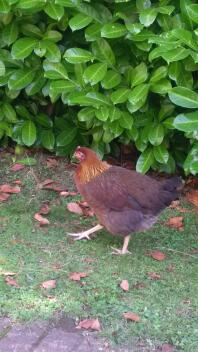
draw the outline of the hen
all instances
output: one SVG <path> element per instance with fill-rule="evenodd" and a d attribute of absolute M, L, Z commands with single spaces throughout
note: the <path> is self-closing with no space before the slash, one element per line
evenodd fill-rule
<path fill-rule="evenodd" d="M 83 147 L 78 147 L 75 152 L 75 156 L 79 162 L 75 175 L 75 181 L 78 191 L 82 195 L 94 212 L 99 221 L 99 224 L 88 230 L 81 233 L 69 234 L 77 239 L 89 238 L 89 235 L 105 227 L 111 234 L 124 237 L 124 241 L 122 249 L 114 249 L 114 254 L 123 254 L 128 253 L 128 244 L 130 239 L 130 235 L 135 232 L 147 230 L 156 222 L 158 214 L 180 195 L 178 188 L 181 183 L 180 178 L 176 177 L 160 182 L 145 175 L 116 166 L 112 166 L 105 162 L 100 160 L 93 150 Z"/>

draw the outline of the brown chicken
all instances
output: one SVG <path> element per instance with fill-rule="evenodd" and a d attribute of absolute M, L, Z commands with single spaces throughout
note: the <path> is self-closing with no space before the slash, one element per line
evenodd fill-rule
<path fill-rule="evenodd" d="M 178 188 L 181 183 L 180 178 L 176 177 L 160 182 L 145 175 L 116 166 L 112 166 L 105 162 L 100 160 L 93 150 L 83 147 L 78 147 L 75 152 L 75 156 L 79 162 L 75 175 L 75 182 L 78 190 L 93 210 L 100 223 L 88 230 L 81 233 L 69 234 L 77 239 L 89 238 L 89 235 L 105 227 L 111 234 L 124 237 L 123 249 L 114 249 L 114 254 L 123 254 L 128 253 L 128 245 L 131 233 L 147 230 L 156 222 L 158 214 L 174 200 L 178 197 L 179 193 Z"/>

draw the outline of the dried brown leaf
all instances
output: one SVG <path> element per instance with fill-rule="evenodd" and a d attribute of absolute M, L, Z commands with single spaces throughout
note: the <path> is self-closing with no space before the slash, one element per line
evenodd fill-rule
<path fill-rule="evenodd" d="M 100 322 L 99 322 L 98 318 L 96 319 L 87 319 L 80 321 L 76 328 L 78 329 L 82 329 L 83 328 L 87 330 L 89 329 L 99 331 L 101 330 Z"/>
<path fill-rule="evenodd" d="M 71 212 L 81 215 L 83 214 L 83 212 L 81 208 L 78 204 L 74 202 L 71 202 L 67 204 L 67 209 Z"/>
<path fill-rule="evenodd" d="M 136 313 L 130 312 L 125 312 L 127 313 L 123 313 L 124 318 L 128 320 L 134 321 L 135 322 L 139 322 L 140 320 L 139 314 L 138 316 Z"/>
<path fill-rule="evenodd" d="M 10 196 L 10 194 L 6 193 L 0 193 L 0 202 L 2 202 L 7 201 Z"/>
<path fill-rule="evenodd" d="M 17 280 L 15 280 L 11 277 L 10 276 L 6 276 L 5 279 L 5 281 L 8 286 L 15 286 L 13 287 L 19 288 L 20 287 L 16 281 Z"/>
<path fill-rule="evenodd" d="M 194 191 L 187 193 L 186 196 L 187 200 L 197 208 L 198 208 L 198 190 L 194 190 Z"/>
<path fill-rule="evenodd" d="M 22 185 L 22 184 L 21 180 L 17 180 L 19 179 L 13 181 L 11 182 L 17 185 Z"/>
<path fill-rule="evenodd" d="M 9 271 L 11 272 L 7 271 L 0 271 L 0 275 L 9 276 L 14 276 L 18 273 L 14 272 Z"/>
<path fill-rule="evenodd" d="M 47 280 L 49 281 L 44 281 L 41 285 L 41 287 L 47 289 L 51 289 L 56 287 L 56 280 Z"/>
<path fill-rule="evenodd" d="M 9 193 L 13 194 L 12 193 L 16 194 L 20 192 L 21 190 L 19 186 L 11 186 L 8 184 L 4 184 L 0 186 L 0 192 L 5 193 Z"/>
<path fill-rule="evenodd" d="M 160 251 L 153 251 L 149 253 L 149 257 L 150 256 L 154 259 L 159 261 L 163 261 L 166 257 L 164 253 Z"/>
<path fill-rule="evenodd" d="M 129 285 L 128 280 L 122 280 L 120 284 L 120 287 L 125 291 L 129 291 Z"/>
<path fill-rule="evenodd" d="M 158 274 L 155 272 L 148 272 L 147 274 L 150 279 L 153 280 L 160 280 L 161 278 L 160 274 Z"/>
<path fill-rule="evenodd" d="M 39 214 L 46 215 L 50 212 L 51 209 L 50 208 L 48 204 L 46 203 L 44 203 L 41 207 L 40 212 L 39 210 Z"/>
<path fill-rule="evenodd" d="M 74 273 L 70 273 L 69 278 L 71 280 L 76 281 L 80 281 L 82 277 L 83 278 L 84 278 L 88 276 L 88 274 L 84 272 L 72 272 Z"/>
<path fill-rule="evenodd" d="M 183 229 L 183 216 L 178 216 L 170 218 L 167 222 L 166 220 L 166 225 L 179 230 L 182 231 Z"/>
<path fill-rule="evenodd" d="M 13 165 L 10 169 L 11 171 L 16 172 L 24 169 L 25 167 L 25 165 L 19 164 L 17 163 Z"/>
<path fill-rule="evenodd" d="M 58 161 L 54 158 L 52 158 L 48 157 L 47 160 L 47 167 L 50 168 L 54 168 L 58 166 Z"/>
<path fill-rule="evenodd" d="M 166 343 L 162 345 L 161 348 L 161 352 L 173 352 L 175 348 L 174 347 L 173 345 Z"/>
<path fill-rule="evenodd" d="M 34 219 L 38 221 L 42 227 L 44 225 L 49 225 L 50 223 L 48 219 L 43 217 L 43 216 L 38 213 L 37 212 L 34 216 Z"/>

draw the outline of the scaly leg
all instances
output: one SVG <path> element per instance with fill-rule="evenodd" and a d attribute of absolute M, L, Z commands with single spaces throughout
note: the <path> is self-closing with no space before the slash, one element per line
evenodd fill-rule
<path fill-rule="evenodd" d="M 83 232 L 77 233 L 66 233 L 69 235 L 73 237 L 76 237 L 75 240 L 80 240 L 84 238 L 91 240 L 89 239 L 92 239 L 88 236 L 91 234 L 102 229 L 103 227 L 103 226 L 99 224 L 95 226 L 90 229 Z"/>
<path fill-rule="evenodd" d="M 112 254 L 121 255 L 119 254 L 123 255 L 129 253 L 130 255 L 131 251 L 130 253 L 127 248 L 128 248 L 129 241 L 130 239 L 130 235 L 129 235 L 125 237 L 124 240 L 123 246 L 122 249 L 118 249 L 111 247 L 113 250 Z"/>

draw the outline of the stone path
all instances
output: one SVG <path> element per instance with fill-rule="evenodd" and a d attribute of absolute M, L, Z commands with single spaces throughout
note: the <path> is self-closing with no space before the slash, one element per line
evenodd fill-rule
<path fill-rule="evenodd" d="M 120 352 L 130 352 L 135 350 L 121 349 L 115 350 L 110 348 L 107 343 L 98 339 L 95 333 L 90 333 L 80 330 L 76 330 L 73 319 L 63 316 L 51 321 L 21 324 L 13 323 L 9 318 L 0 318 L 0 352 Z"/>

